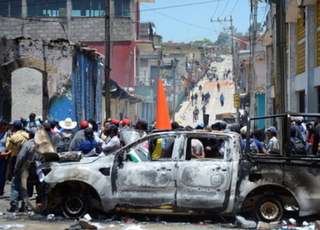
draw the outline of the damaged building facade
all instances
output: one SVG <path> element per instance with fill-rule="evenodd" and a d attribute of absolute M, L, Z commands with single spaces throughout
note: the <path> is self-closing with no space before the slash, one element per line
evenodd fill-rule
<path fill-rule="evenodd" d="M 101 120 L 102 109 L 102 85 L 103 67 L 98 64 L 102 62 L 101 56 L 92 49 L 82 46 L 78 43 L 72 44 L 64 40 L 40 40 L 19 38 L 13 39 L 1 38 L 0 41 L 0 90 L 1 94 L 0 101 L 0 117 L 10 121 L 22 118 L 28 118 L 29 113 L 33 112 L 42 119 L 46 119 L 51 117 L 57 120 L 64 120 L 67 116 L 77 121 L 85 119 L 93 118 L 97 120 Z"/>
<path fill-rule="evenodd" d="M 0 32 L 0 36 L 4 36 L 11 38 L 23 37 L 37 39 L 64 39 L 77 43 L 86 44 L 88 47 L 96 49 L 100 54 L 105 54 L 105 0 L 64 0 L 60 1 L 38 0 L 18 0 L 13 2 L 9 0 L 0 1 L 0 23 L 2 28 Z M 136 79 L 139 74 L 139 69 L 140 51 L 153 49 L 152 42 L 148 41 L 140 41 L 140 27 L 142 23 L 140 21 L 140 3 L 155 2 L 148 0 L 110 0 L 110 22 L 111 20 L 110 37 L 110 54 L 111 58 L 110 63 L 111 67 L 110 77 L 115 84 L 111 89 L 116 89 L 120 92 L 111 92 L 111 117 L 120 119 L 127 118 L 134 120 L 138 117 L 149 117 L 151 122 L 153 114 L 150 114 L 151 108 L 151 102 L 146 99 L 135 95 L 134 88 L 137 83 Z M 102 106 L 102 111 L 105 111 L 105 104 L 103 101 Z M 104 112 L 102 112 L 102 120 L 105 119 Z"/>

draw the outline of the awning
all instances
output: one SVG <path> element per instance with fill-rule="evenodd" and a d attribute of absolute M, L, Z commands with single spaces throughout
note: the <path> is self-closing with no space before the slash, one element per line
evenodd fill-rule
<path fill-rule="evenodd" d="M 138 95 L 131 94 L 126 91 L 114 81 L 115 80 L 110 79 L 110 94 L 111 98 L 116 98 L 128 100 L 132 102 L 140 102 L 145 101 L 144 98 Z M 103 90 L 103 95 L 105 95 L 105 85 L 104 83 Z"/>
<path fill-rule="evenodd" d="M 136 41 L 136 44 L 139 50 L 142 51 L 154 51 L 155 49 L 154 45 L 152 41 L 145 41 L 140 40 Z"/>

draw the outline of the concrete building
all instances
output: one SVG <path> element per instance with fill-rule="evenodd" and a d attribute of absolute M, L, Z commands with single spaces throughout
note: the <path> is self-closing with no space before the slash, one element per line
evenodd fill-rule
<path fill-rule="evenodd" d="M 320 44 L 320 0 L 306 0 L 302 1 L 292 0 L 286 0 L 285 5 L 285 30 L 283 30 L 285 41 L 286 58 L 285 64 L 279 68 L 285 68 L 286 72 L 286 76 L 280 76 L 277 74 L 279 71 L 276 64 L 280 61 L 277 54 L 278 46 L 276 38 L 276 32 L 279 27 L 275 22 L 275 18 L 280 15 L 276 15 L 276 5 L 272 3 L 269 11 L 267 23 L 267 30 L 265 34 L 264 41 L 267 48 L 267 100 L 267 113 L 270 114 L 276 112 L 275 104 L 277 104 L 279 100 L 283 100 L 278 93 L 283 90 L 287 99 L 285 102 L 285 111 L 319 113 L 320 111 Z M 280 88 L 277 79 L 284 77 L 284 88 Z"/>
<path fill-rule="evenodd" d="M 101 54 L 105 53 L 104 43 L 105 39 L 105 0 L 61 0 L 57 1 L 41 0 L 18 0 L 14 1 L 6 0 L 0 1 L 0 23 L 1 27 L 0 36 L 5 36 L 9 38 L 24 37 L 29 37 L 35 39 L 64 39 L 75 42 L 79 42 L 97 50 Z M 133 92 L 132 88 L 141 83 L 139 72 L 140 54 L 143 50 L 153 51 L 152 36 L 147 36 L 148 40 L 140 41 L 140 2 L 154 2 L 154 0 L 110 0 L 110 19 L 111 23 L 110 32 L 110 64 L 111 70 L 110 77 L 118 85 L 129 93 Z M 115 103 L 120 100 L 126 100 L 122 103 L 111 105 L 112 117 L 133 119 L 143 115 L 150 109 L 147 105 L 144 109 L 137 105 L 132 107 L 133 104 L 140 100 L 130 96 L 125 98 L 117 98 L 112 102 Z M 106 111 L 103 107 L 101 111 Z"/>

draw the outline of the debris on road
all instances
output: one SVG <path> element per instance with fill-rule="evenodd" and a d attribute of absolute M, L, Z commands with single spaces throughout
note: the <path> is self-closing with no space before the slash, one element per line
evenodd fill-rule
<path fill-rule="evenodd" d="M 0 226 L 0 229 L 5 229 L 18 228 L 22 228 L 26 226 L 19 224 L 6 224 L 8 225 L 4 225 Z"/>
<path fill-rule="evenodd" d="M 236 216 L 236 225 L 239 227 L 247 229 L 251 229 L 256 228 L 257 225 L 255 221 L 250 220 L 246 220 L 244 217 L 240 216 Z"/>

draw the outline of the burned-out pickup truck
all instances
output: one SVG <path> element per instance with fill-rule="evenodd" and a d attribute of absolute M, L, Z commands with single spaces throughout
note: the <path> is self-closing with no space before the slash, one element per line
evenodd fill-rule
<path fill-rule="evenodd" d="M 57 211 L 70 218 L 77 218 L 95 209 L 108 213 L 121 212 L 126 213 L 173 214 L 201 215 L 206 214 L 230 215 L 239 214 L 254 214 L 259 220 L 266 221 L 280 220 L 289 209 L 294 210 L 301 216 L 319 213 L 320 209 L 320 157 L 307 155 L 291 156 L 286 150 L 280 150 L 280 154 L 255 154 L 241 150 L 241 136 L 235 132 L 204 131 L 161 131 L 153 132 L 145 136 L 135 136 L 136 131 L 131 130 L 120 133 L 130 143 L 113 154 L 106 156 L 91 157 L 83 158 L 77 161 L 63 162 L 56 161 L 48 162 L 41 166 L 44 176 L 43 182 L 45 186 L 43 210 L 49 213 Z M 191 139 L 199 139 L 204 145 L 218 141 L 223 147 L 223 155 L 195 159 L 191 157 Z M 163 158 L 151 159 L 154 144 L 160 139 L 166 141 L 167 145 L 172 145 L 166 151 Z M 290 117 L 286 114 L 278 117 L 267 117 L 277 121 L 279 126 L 287 123 Z M 256 123 L 258 120 L 249 120 L 249 123 Z M 145 148 L 145 143 L 149 143 L 149 148 Z M 282 146 L 286 140 L 280 140 Z"/>

